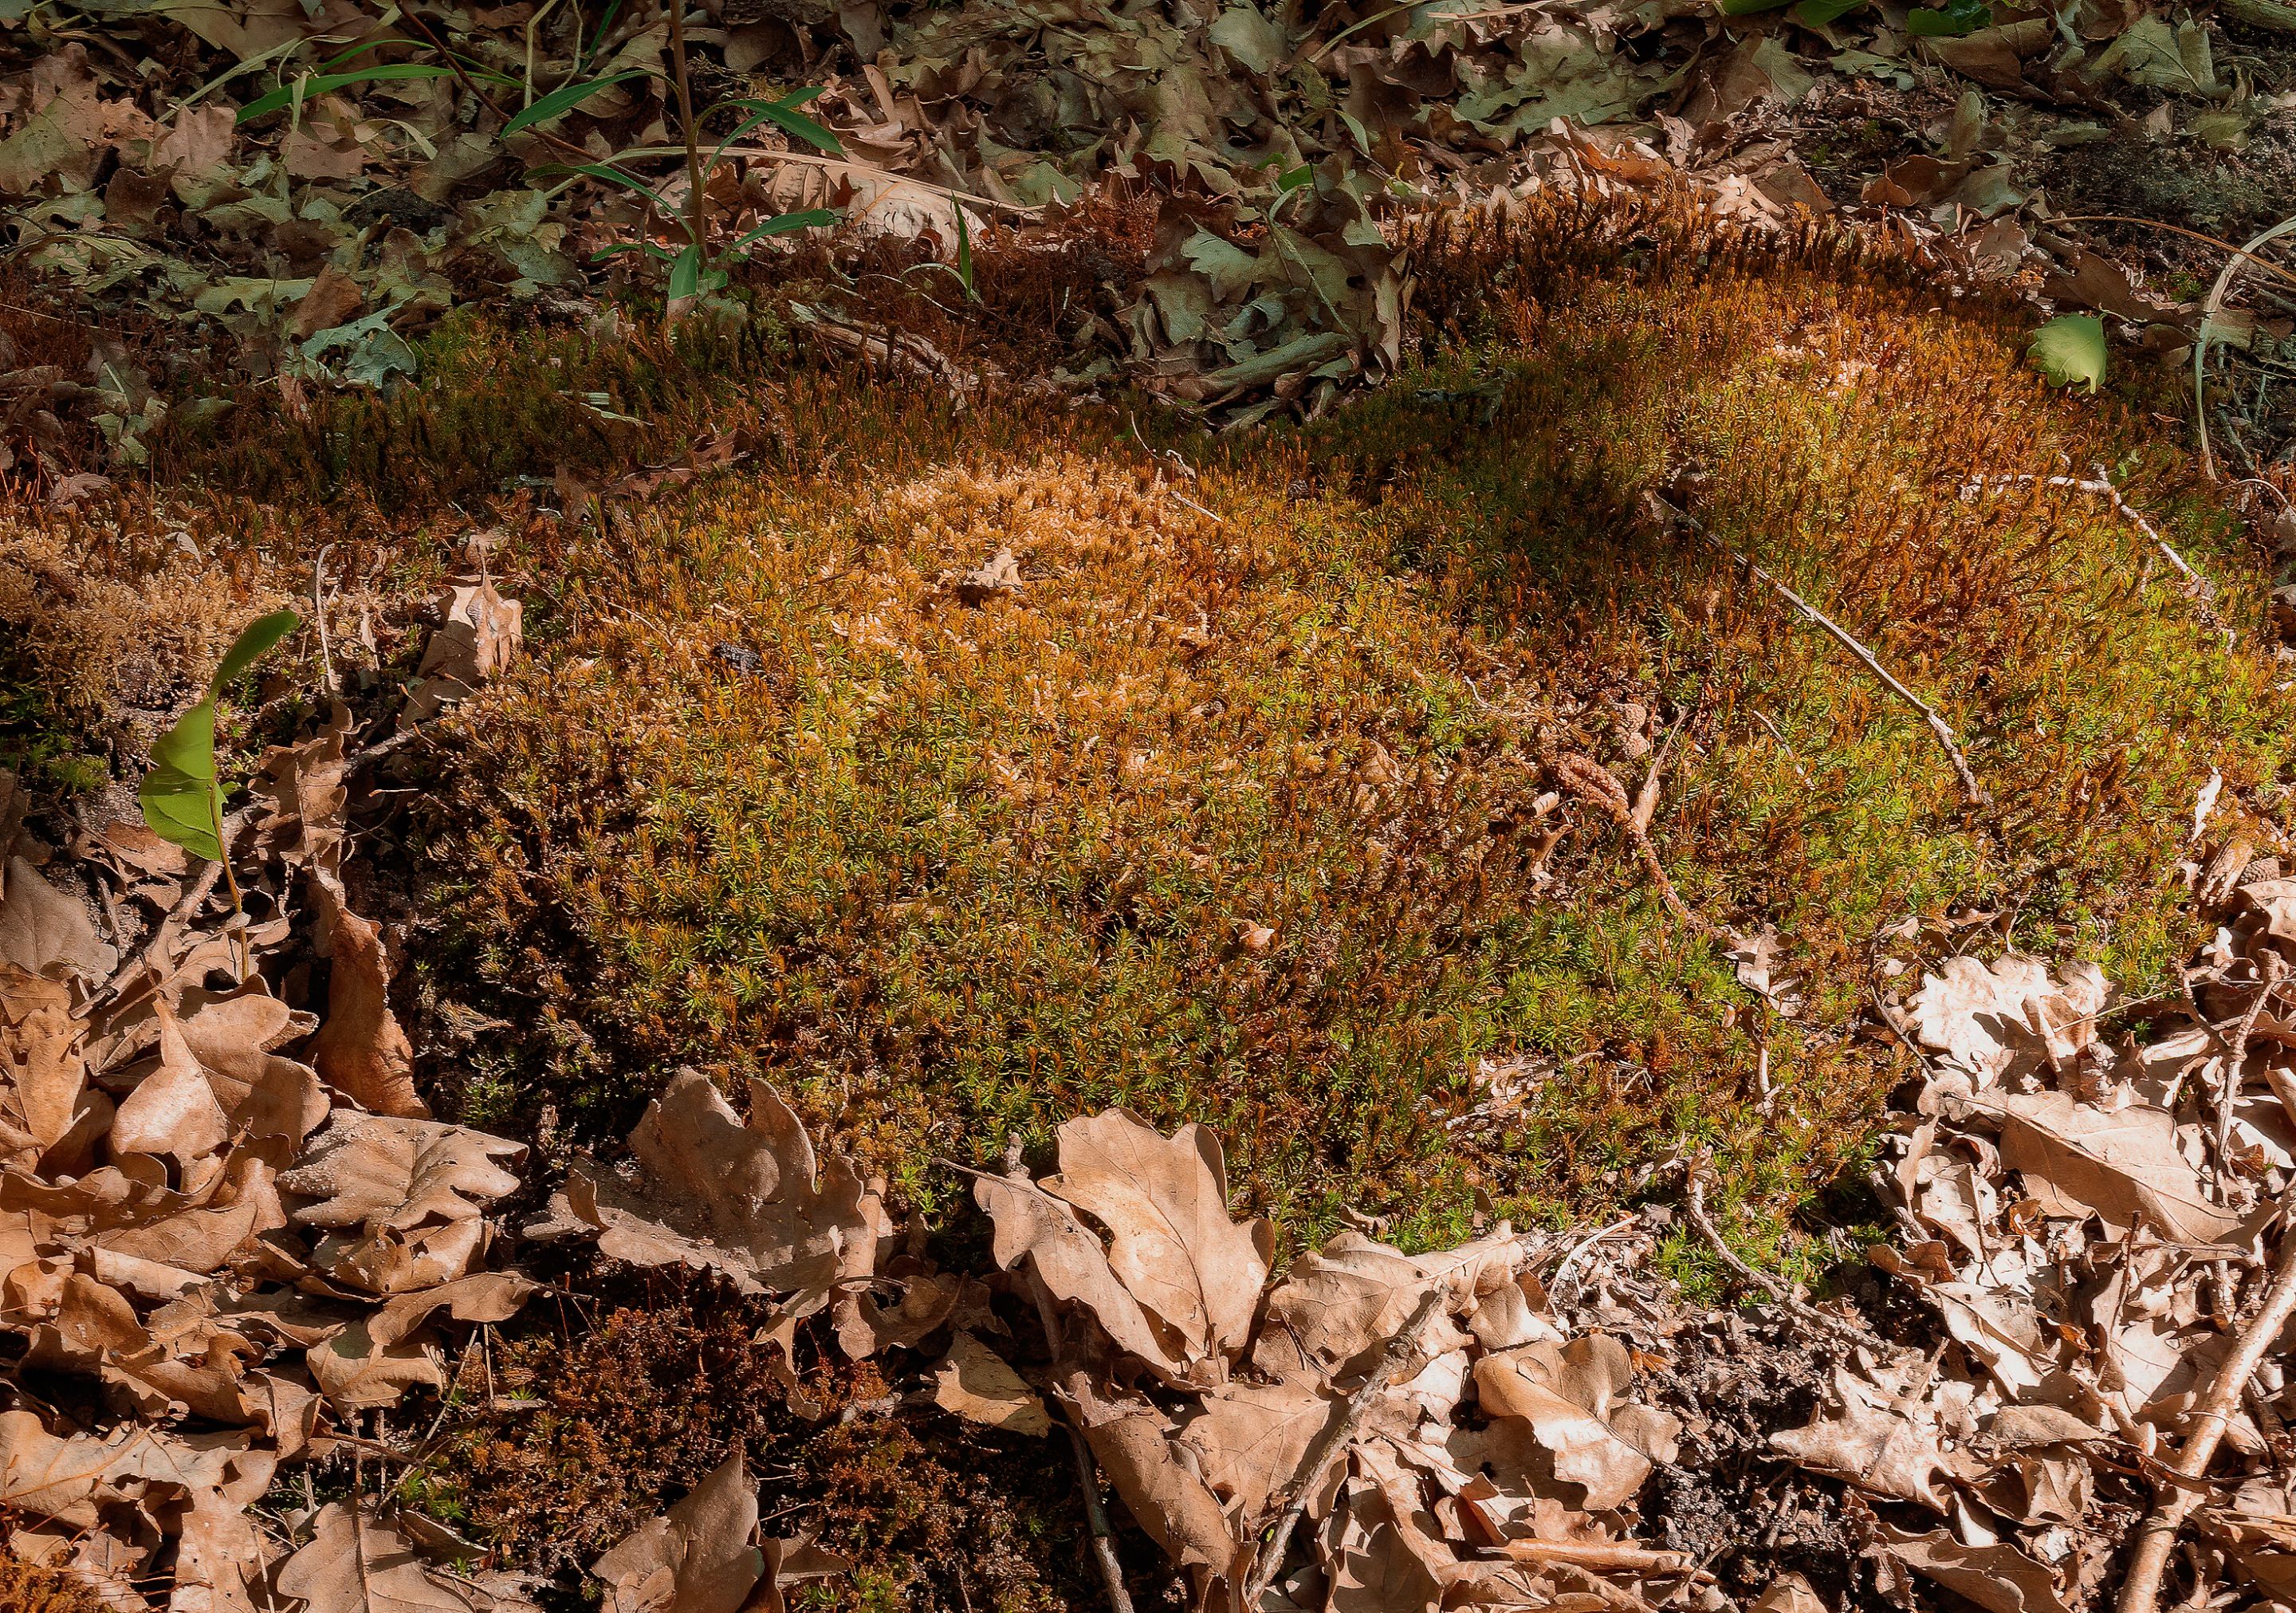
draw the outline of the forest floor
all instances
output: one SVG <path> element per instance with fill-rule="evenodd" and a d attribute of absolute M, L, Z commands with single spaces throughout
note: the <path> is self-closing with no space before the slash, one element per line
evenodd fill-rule
<path fill-rule="evenodd" d="M 224 427 L 199 475 L 25 506 L 2 555 L 21 853 L 92 897 L 85 947 L 112 948 L 72 1046 L 123 1118 L 76 1168 L 71 1131 L 42 1134 L 29 1104 L 36 1050 L 62 1045 L 19 1025 L 17 1169 L 65 1217 L 89 1157 L 129 1166 L 135 1095 L 170 1066 L 137 959 L 212 1082 L 245 1022 L 203 1017 L 276 1000 L 263 1083 L 304 1058 L 335 1096 L 336 1119 L 272 1162 L 291 1206 L 261 1253 L 225 1254 L 254 1361 L 323 1404 L 299 1450 L 273 1419 L 247 1591 L 356 1606 L 321 1576 L 332 1518 L 364 1517 L 466 1577 L 436 1593 L 578 1605 L 627 1560 L 601 1555 L 739 1455 L 762 1486 L 762 1537 L 805 1540 L 842 1566 L 789 1593 L 824 1607 L 1103 1606 L 1077 1474 L 1027 1422 L 1076 1342 L 1039 1331 L 959 1168 L 1077 1167 L 1078 1117 L 1119 1105 L 1158 1132 L 1200 1123 L 1228 1214 L 1268 1216 L 1271 1263 L 1295 1285 L 1371 1257 L 1364 1233 L 1439 1270 L 1445 1250 L 1496 1262 L 1560 1337 L 1631 1340 L 1633 1480 L 1517 1479 L 1569 1500 L 1536 1537 L 1645 1541 L 1644 1593 L 2084 1606 L 2112 1584 L 2145 1491 L 2048 1433 L 1988 1444 L 2020 1413 L 2084 1418 L 2099 1438 L 2188 1432 L 2190 1384 L 2269 1296 L 2225 1286 L 2240 1205 L 2270 1206 L 2296 1157 L 2258 1043 L 2260 1107 L 2209 1150 L 2221 1045 L 2163 1086 L 2159 1047 L 2281 1023 L 2243 985 L 2281 934 L 2275 860 L 2295 718 L 2262 541 L 2164 439 L 2149 382 L 2090 399 L 2044 388 L 2020 350 L 2029 317 L 2007 303 L 1948 302 L 1916 265 L 1849 238 L 1750 235 L 1676 204 L 1544 201 L 1507 226 L 1470 216 L 1419 226 L 1419 292 L 1406 360 L 1388 385 L 1307 423 L 1215 436 L 1152 413 L 1070 400 L 1026 379 L 1037 316 L 1078 264 L 984 250 L 975 312 L 890 309 L 963 372 L 878 375 L 822 358 L 775 318 L 612 339 L 479 319 L 433 345 L 425 374 L 388 398 L 327 394 Z M 660 1177 L 672 1071 L 775 1107 L 886 1218 L 865 1280 L 907 1296 L 815 1321 L 735 1263 L 704 1167 L 683 1209 L 632 1199 L 654 1231 L 561 1193 L 627 1156 Z M 219 647 L 250 617 L 281 604 L 324 621 L 227 691 L 227 775 L 261 774 L 244 835 L 253 988 L 195 901 L 188 930 L 163 920 L 187 866 L 136 836 L 134 780 Z M 384 1115 L 424 1110 L 512 1167 L 453 1179 L 492 1199 L 493 1254 L 404 1276 L 325 1238 L 335 1175 L 316 1175 L 354 1099 Z M 9 1279 L 37 1325 L 19 1364 L 44 1436 L 231 1421 L 207 1380 L 154 1374 L 166 1307 L 97 1344 L 62 1288 L 91 1226 Z M 18 1551 L 94 1575 L 116 1602 L 214 1571 L 149 1478 L 110 1470 L 92 1502 L 16 1483 Z M 1202 1601 L 1226 1590 L 1188 1554 L 1184 1508 L 1094 1443 L 1132 1519 L 1117 1556 L 1136 1592 Z M 1971 1089 L 2013 1107 L 2054 1085 L 2182 1123 L 2195 1163 L 1960 1107 Z M 1332 1606 L 1403 1606 L 1420 1592 L 1361 1565 L 1402 1559 L 1392 1524 L 1285 1583 Z M 1494 1362 L 1546 1347 L 1519 1322 L 1500 1337 L 1488 1280 L 1462 1288 L 1463 1365 L 1495 1423 Z M 2244 1490 L 2226 1506 L 2194 1573 L 2270 1587 L 2287 1560 L 2223 1520 L 2288 1510 Z M 2005 1370 L 2053 1351 L 2042 1320 L 2112 1304 L 2072 1354 L 2098 1364 Z M 1837 1298 L 1736 1314 L 1746 1263 Z M 438 1341 L 345 1320 L 434 1295 Z M 1153 1415 L 1187 1418 L 1201 1365 L 1158 1368 Z M 1281 1283 L 1237 1383 L 1292 1382 L 1266 1360 Z M 964 1348 L 1012 1358 L 989 1413 Z M 2268 1469 L 2284 1436 L 2267 1404 L 2243 1454 Z M 361 933 L 381 938 L 363 997 L 345 961 Z M 167 1168 L 170 1194 L 213 1181 L 193 1153 Z M 1403 1322 L 1388 1296 L 1360 1319 L 1373 1346 Z M 1242 1528 L 1273 1493 L 1222 1482 Z M 1560 1391 L 1625 1431 L 1607 1389 Z M 1889 678 L 1796 606 L 1813 601 Z"/>

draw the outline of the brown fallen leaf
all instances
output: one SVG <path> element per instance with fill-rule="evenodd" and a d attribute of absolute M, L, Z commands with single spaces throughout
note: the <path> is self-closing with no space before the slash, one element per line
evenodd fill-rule
<path fill-rule="evenodd" d="M 1056 1132 L 1062 1172 L 1040 1183 L 1045 1190 L 1089 1214 L 1111 1232 L 1110 1268 L 1135 1297 L 1175 1332 L 1191 1364 L 1234 1358 L 1246 1344 L 1273 1252 L 1273 1231 L 1262 1219 L 1238 1222 L 1229 1218 L 1223 1154 L 1217 1138 L 1205 1127 L 1187 1124 L 1168 1140 L 1137 1116 L 1120 1109 L 1065 1122 Z"/>
<path fill-rule="evenodd" d="M 934 1370 L 934 1403 L 942 1409 L 981 1425 L 1027 1436 L 1040 1436 L 1051 1431 L 1051 1418 L 1040 1396 L 998 1355 L 968 1331 L 954 1334 L 948 1353 Z"/>
<path fill-rule="evenodd" d="M 1258 1384 L 1232 1381 L 1204 1391 L 1194 1413 L 1183 1424 L 1177 1437 L 1197 1454 L 1205 1482 L 1236 1508 L 1246 1535 L 1256 1535 L 1272 1500 L 1288 1491 L 1316 1436 L 1330 1423 L 1341 1405 L 1331 1395 L 1296 1383 Z"/>
<path fill-rule="evenodd" d="M 419 1327 L 436 1311 L 443 1307 L 456 1320 L 467 1322 L 499 1322 L 510 1320 L 542 1286 L 520 1273 L 487 1272 L 456 1280 L 418 1292 L 397 1295 L 367 1319 L 368 1333 L 378 1345 L 392 1346 Z"/>
<path fill-rule="evenodd" d="M 994 1228 L 992 1256 L 999 1269 L 1010 1270 L 1024 1258 L 1054 1298 L 1078 1304 L 1089 1311 L 1116 1346 L 1133 1354 L 1168 1384 L 1184 1385 L 1193 1381 L 1179 1344 L 1117 1278 L 1101 1240 L 1068 1206 L 1025 1179 L 985 1175 L 975 1177 L 975 1199 L 990 1218 Z"/>
<path fill-rule="evenodd" d="M 2177 1241 L 2201 1244 L 2225 1242 L 2242 1226 L 2243 1216 L 2213 1201 L 2197 1169 L 2178 1151 L 2175 1115 L 2142 1104 L 2108 1112 L 2061 1091 L 2019 1095 L 1989 1095 L 1969 1107 L 2000 1122 L 2003 1164 L 2025 1174 L 2029 1186 L 2047 1203 L 2097 1212 L 2110 1225 L 2124 1230 L 2141 1221 Z"/>
<path fill-rule="evenodd" d="M 746 1477 L 740 1449 L 701 1481 L 686 1498 L 645 1523 L 591 1565 L 591 1572 L 606 1585 L 606 1613 L 739 1613 L 766 1574 L 766 1558 L 753 1540 L 758 1520 L 758 1491 Z"/>
<path fill-rule="evenodd" d="M 71 1130 L 86 1082 L 79 1049 L 80 1027 L 72 1016 L 70 987 L 9 963 L 0 963 L 0 1159 L 29 1170 Z"/>
<path fill-rule="evenodd" d="M 1218 1497 L 1174 1445 L 1171 1420 L 1146 1399 L 1119 1395 L 1103 1398 L 1082 1373 L 1070 1383 L 1078 1398 L 1077 1409 L 1089 1446 L 1134 1518 L 1177 1566 L 1201 1568 L 1214 1576 L 1239 1580 L 1250 1549 L 1232 1533 Z"/>
<path fill-rule="evenodd" d="M 339 1501 L 322 1508 L 313 1521 L 313 1539 L 279 1567 L 275 1581 L 281 1594 L 301 1600 L 310 1613 L 484 1613 L 489 1603 L 481 1601 L 467 1587 L 432 1570 L 398 1531 L 363 1506 L 357 1509 Z"/>
<path fill-rule="evenodd" d="M 504 599 L 489 582 L 455 588 L 444 621 L 427 646 L 400 719 L 402 726 L 429 720 L 447 704 L 469 697 L 478 687 L 508 668 L 519 653 L 522 638 L 522 607 L 519 601 Z"/>
<path fill-rule="evenodd" d="M 0 961 L 35 975 L 59 980 L 78 979 L 91 984 L 107 978 L 119 964 L 118 949 L 98 938 L 83 904 L 58 890 L 22 857 L 7 857 L 0 881 Z"/>
<path fill-rule="evenodd" d="M 306 1350 L 306 1363 L 315 1384 L 331 1404 L 342 1412 L 395 1404 L 407 1389 L 419 1387 L 444 1390 L 448 1381 L 436 1349 L 418 1339 L 402 1337 L 387 1344 L 372 1336 L 365 1318 L 351 1321 L 328 1340 Z"/>
<path fill-rule="evenodd" d="M 523 1145 L 443 1123 L 337 1111 L 296 1168 L 278 1177 L 280 1190 L 316 1201 L 290 1212 L 297 1225 L 333 1229 L 371 1225 L 406 1230 L 430 1223 L 478 1219 L 486 1203 L 517 1190 L 521 1180 L 504 1165 L 515 1165 L 526 1156 Z"/>
<path fill-rule="evenodd" d="M 1845 1479 L 1875 1494 L 1919 1503 L 1942 1514 L 1948 1510 L 1947 1495 L 1936 1481 L 1972 1476 L 1965 1461 L 1946 1454 L 1935 1429 L 1920 1427 L 1886 1390 L 1839 1369 L 1834 1376 L 1833 1405 L 1805 1427 L 1773 1433 L 1769 1443 L 1802 1467 Z"/>
<path fill-rule="evenodd" d="M 182 1169 L 194 1157 L 217 1150 L 229 1136 L 228 1121 L 203 1068 L 192 1053 L 165 998 L 157 1000 L 160 1040 L 160 1062 L 118 1106 L 109 1140 L 115 1152 L 171 1156 Z"/>
<path fill-rule="evenodd" d="M 1876 1542 L 1867 1548 L 1867 1555 L 1895 1561 L 1990 1613 L 2074 1613 L 2061 1595 L 2058 1576 L 2049 1568 L 2007 1542 L 1980 1545 L 1964 1545 L 1945 1528 L 1918 1535 L 1882 1523 L 1875 1526 Z"/>
<path fill-rule="evenodd" d="M 1487 1416 L 1521 1420 L 1551 1461 L 1554 1479 L 1582 1487 L 1587 1510 L 1608 1511 L 1621 1506 L 1638 1492 L 1652 1469 L 1652 1458 L 1614 1432 L 1606 1415 L 1610 1389 L 1598 1387 L 1624 1359 L 1624 1347 L 1605 1336 L 1573 1341 L 1581 1353 L 1575 1360 L 1560 1346 L 1536 1344 L 1481 1357 L 1473 1367 L 1478 1398 Z"/>
<path fill-rule="evenodd" d="M 332 959 L 328 1012 L 309 1048 L 310 1062 L 325 1082 L 377 1115 L 426 1119 L 430 1112 L 416 1092 L 412 1081 L 412 1047 L 388 1005 L 390 970 L 377 926 L 351 911 L 338 882 L 321 875 L 311 881 Z"/>
<path fill-rule="evenodd" d="M 288 868 L 308 867 L 332 878 L 340 875 L 347 798 L 345 741 L 351 726 L 351 713 L 340 700 L 336 700 L 326 729 L 312 738 L 266 752 L 250 787 L 269 804 L 256 831 L 257 855 Z M 347 286 L 357 308 L 357 287 L 328 264 L 300 307 L 308 309 L 333 276 L 336 291 Z"/>
<path fill-rule="evenodd" d="M 599 1230 L 601 1252 L 643 1266 L 677 1263 L 724 1271 L 746 1292 L 797 1296 L 780 1312 L 783 1326 L 825 1305 L 837 1281 L 872 1275 L 879 1239 L 889 1228 L 878 1196 L 863 1182 L 851 1161 L 836 1154 L 819 1163 L 800 1123 L 767 1082 L 750 1082 L 750 1118 L 746 1125 L 708 1077 L 690 1069 L 680 1071 L 633 1131 L 630 1141 L 639 1169 L 635 1181 L 577 1171 L 570 1176 L 562 1207 L 573 1219 Z"/>

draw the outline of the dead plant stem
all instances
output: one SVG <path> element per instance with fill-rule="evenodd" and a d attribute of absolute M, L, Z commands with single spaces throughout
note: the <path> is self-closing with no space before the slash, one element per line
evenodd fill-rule
<path fill-rule="evenodd" d="M 1875 1340 L 1865 1330 L 1820 1311 L 1796 1297 L 1783 1283 L 1755 1269 L 1728 1247 L 1705 1206 L 1702 1167 L 1694 1164 L 1686 1169 L 1685 1212 L 1695 1227 L 1732 1274 L 1768 1294 L 1773 1300 L 1794 1317 L 1848 1342 L 1871 1346 Z"/>
<path fill-rule="evenodd" d="M 2233 1412 L 2259 1363 L 2296 1310 L 2296 1230 L 2286 1230 L 2270 1287 L 2258 1310 L 2216 1373 L 2193 1414 L 2192 1431 L 2169 1470 L 2152 1512 L 2139 1527 L 2115 1613 L 2156 1613 L 2161 1580 L 2183 1522 L 2209 1492 L 2202 1481 Z"/>

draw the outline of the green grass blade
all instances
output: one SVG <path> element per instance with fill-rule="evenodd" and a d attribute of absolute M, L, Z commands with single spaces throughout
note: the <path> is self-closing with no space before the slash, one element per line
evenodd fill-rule
<path fill-rule="evenodd" d="M 286 108 L 299 96 L 305 101 L 349 86 L 375 81 L 431 78 L 454 77 L 454 69 L 435 63 L 387 63 L 349 71 L 318 75 L 277 87 L 242 107 L 235 120 L 241 125 Z"/>
<path fill-rule="evenodd" d="M 642 70 L 633 70 L 596 79 L 565 85 L 542 96 L 506 121 L 500 134 L 505 138 L 539 123 L 562 114 L 592 95 L 624 81 L 646 76 Z"/>

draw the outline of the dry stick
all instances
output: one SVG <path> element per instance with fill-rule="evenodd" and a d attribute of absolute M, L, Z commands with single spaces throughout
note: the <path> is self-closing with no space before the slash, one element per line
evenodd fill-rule
<path fill-rule="evenodd" d="M 1655 753 L 1632 806 L 1631 828 L 1646 836 L 1659 801 L 1662 772 L 1675 741 L 1690 715 L 1686 705 L 1677 715 Z"/>
<path fill-rule="evenodd" d="M 2296 1229 L 2285 1234 L 2271 1286 L 2259 1310 L 2218 1370 L 2195 1411 L 2194 1429 L 2168 1472 L 2170 1478 L 2139 1530 L 2116 1608 L 2117 1613 L 2156 1613 L 2161 1579 L 2182 1524 L 2206 1494 L 2201 1482 L 2222 1437 L 2233 1409 L 2262 1360 L 2296 1310 Z"/>
<path fill-rule="evenodd" d="M 2266 952 L 2263 961 L 2264 980 L 2243 1013 L 2228 1050 L 2226 1071 L 2218 1102 L 2215 1138 L 2215 1162 L 2218 1171 L 2228 1180 L 2231 1126 L 2242 1082 L 2242 1069 L 2255 1023 L 2269 1000 L 2276 993 L 2286 965 L 2276 952 Z"/>
<path fill-rule="evenodd" d="M 1705 1208 L 1703 1177 L 1695 1166 L 1686 1170 L 1685 1213 L 1718 1257 L 1735 1276 L 1768 1294 L 1774 1301 L 1793 1316 L 1847 1341 L 1865 1345 L 1876 1342 L 1865 1329 L 1819 1311 L 1793 1296 L 1782 1283 L 1750 1265 L 1727 1247 Z"/>
<path fill-rule="evenodd" d="M 1339 1419 L 1327 1426 L 1308 1448 L 1295 1475 L 1292 1496 L 1270 1533 L 1261 1542 L 1245 1586 L 1242 1607 L 1254 1609 L 1280 1570 L 1292 1532 L 1302 1518 L 1332 1457 L 1349 1444 L 1374 1400 L 1405 1362 L 1415 1356 L 1419 1335 L 1445 1297 L 1447 1285 L 1439 1281 L 1431 1288 L 1401 1329 L 1389 1342 L 1362 1383 L 1350 1395 Z"/>
<path fill-rule="evenodd" d="M 1578 1542 L 1527 1539 L 1505 1542 L 1500 1548 L 1513 1560 L 1536 1564 L 1556 1564 L 1655 1576 L 1698 1573 L 1697 1563 L 1685 1553 L 1602 1542 Z"/>
<path fill-rule="evenodd" d="M 1983 811 L 1991 804 L 1949 727 L 1939 712 L 1884 668 L 1874 654 L 1838 624 L 1742 551 L 1715 536 L 1694 518 L 1677 509 L 1692 531 L 1709 545 L 1739 562 L 1751 574 L 1765 583 L 1851 654 L 1890 691 L 1917 712 L 1946 752 L 1971 806 Z"/>

